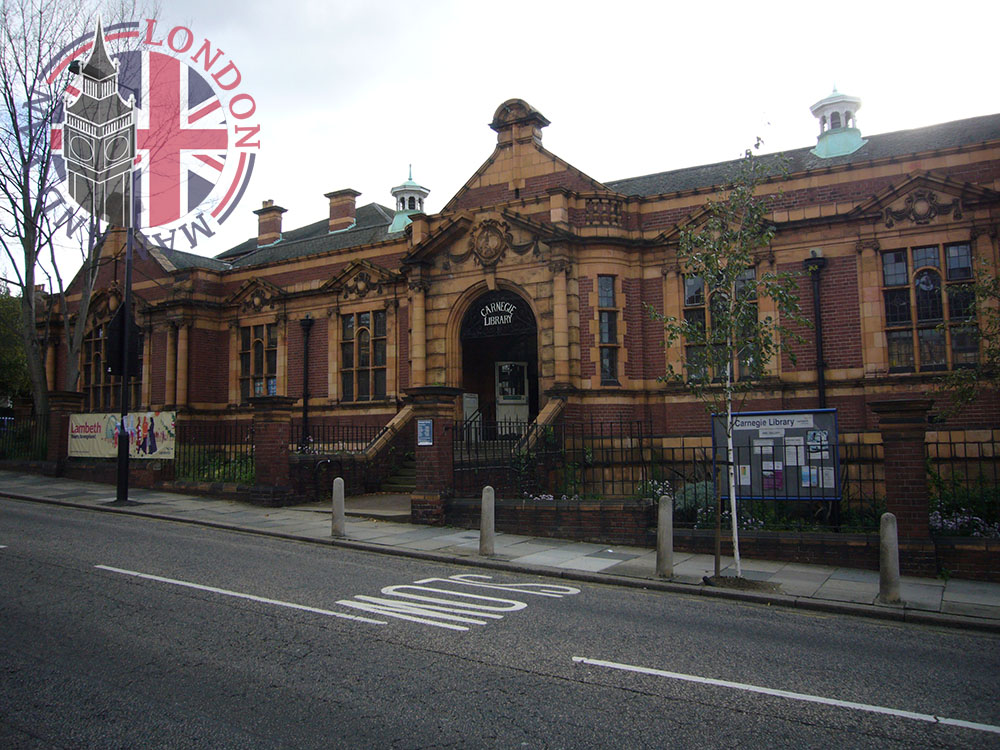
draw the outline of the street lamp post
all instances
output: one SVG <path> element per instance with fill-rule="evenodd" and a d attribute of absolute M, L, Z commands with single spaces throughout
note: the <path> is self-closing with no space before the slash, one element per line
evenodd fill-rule
<path fill-rule="evenodd" d="M 70 73 L 80 76 L 79 95 L 74 102 L 67 99 L 65 124 L 63 130 L 64 156 L 69 177 L 70 193 L 74 200 L 93 214 L 97 224 L 102 218 L 110 225 L 123 226 L 127 229 L 123 307 L 117 331 L 120 359 L 120 396 L 121 416 L 118 435 L 118 460 L 116 504 L 125 504 L 128 498 L 129 440 L 128 422 L 129 404 L 129 381 L 132 375 L 130 344 L 132 329 L 132 267 L 135 226 L 134 167 L 136 148 L 135 96 L 126 101 L 119 94 L 118 67 L 107 52 L 102 25 L 99 20 L 91 52 L 84 65 L 77 61 L 71 62 Z"/>

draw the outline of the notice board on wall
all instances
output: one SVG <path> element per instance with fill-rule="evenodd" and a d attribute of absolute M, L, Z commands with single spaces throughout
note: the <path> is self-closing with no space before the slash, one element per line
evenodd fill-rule
<path fill-rule="evenodd" d="M 763 412 L 744 412 L 734 415 L 733 436 L 737 499 L 836 500 L 840 498 L 839 456 L 836 409 L 819 409 Z M 713 451 L 717 462 L 725 469 L 726 447 L 725 415 L 713 415 L 712 423 Z M 728 481 L 720 477 L 722 496 L 728 497 Z"/>

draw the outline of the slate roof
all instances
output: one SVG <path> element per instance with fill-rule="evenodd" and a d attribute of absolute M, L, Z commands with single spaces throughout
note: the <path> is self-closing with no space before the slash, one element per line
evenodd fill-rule
<path fill-rule="evenodd" d="M 390 236 L 388 230 L 394 215 L 393 210 L 376 203 L 372 203 L 357 208 L 354 227 L 331 233 L 326 219 L 282 233 L 282 238 L 273 244 L 257 248 L 257 237 L 252 237 L 240 244 L 216 256 L 214 260 L 226 262 L 229 267 L 238 268 L 263 264 L 378 242 Z"/>
<path fill-rule="evenodd" d="M 825 159 L 813 155 L 810 147 L 784 152 L 788 173 L 795 173 L 852 163 L 864 163 L 870 161 L 991 141 L 1000 139 L 1000 113 L 914 129 L 869 136 L 866 144 L 852 154 Z M 732 178 L 739 160 L 712 164 L 605 182 L 608 187 L 624 195 L 650 196 L 722 185 Z M 760 157 L 766 166 L 777 167 L 781 154 L 770 154 Z"/>
<path fill-rule="evenodd" d="M 229 270 L 232 264 L 212 258 L 172 249 L 152 244 L 143 234 L 137 233 L 139 241 L 143 246 L 160 255 L 176 269 L 198 268 L 221 271 Z"/>

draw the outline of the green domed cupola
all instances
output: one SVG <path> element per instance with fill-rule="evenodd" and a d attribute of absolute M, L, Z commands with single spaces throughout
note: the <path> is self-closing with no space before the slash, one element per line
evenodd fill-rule
<path fill-rule="evenodd" d="M 395 213 L 392 223 L 389 229 L 390 233 L 402 231 L 411 221 L 410 216 L 424 211 L 424 200 L 431 191 L 412 180 L 412 165 L 410 165 L 409 176 L 405 182 L 391 189 L 392 194 L 396 200 Z"/>
<path fill-rule="evenodd" d="M 810 152 L 821 158 L 829 158 L 848 155 L 855 152 L 866 143 L 856 125 L 856 112 L 861 106 L 860 98 L 839 93 L 834 86 L 833 93 L 810 107 L 812 114 L 820 120 L 820 131 L 816 147 Z"/>

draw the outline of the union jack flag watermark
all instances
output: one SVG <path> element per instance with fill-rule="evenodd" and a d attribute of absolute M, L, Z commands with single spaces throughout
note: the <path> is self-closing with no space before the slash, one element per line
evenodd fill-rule
<path fill-rule="evenodd" d="M 210 236 L 230 216 L 246 191 L 260 144 L 260 128 L 255 118 L 256 104 L 252 96 L 243 90 L 240 69 L 210 39 L 198 39 L 190 29 L 178 25 L 162 33 L 154 19 L 111 25 L 102 35 L 116 64 L 118 91 L 122 98 L 135 100 L 135 164 L 132 183 L 137 227 L 156 244 L 176 249 L 191 249 Z M 61 179 L 45 202 L 53 222 L 66 225 L 66 234 L 71 236 L 86 225 L 78 216 L 84 209 L 72 201 L 65 179 Z M 68 76 L 66 107 L 57 112 L 51 136 L 55 168 L 60 178 L 65 178 L 69 144 L 63 142 L 64 113 L 81 94 L 79 76 Z M 63 76 L 73 60 L 87 59 L 94 50 L 95 36 L 84 36 L 64 48 L 49 65 L 47 75 L 51 83 Z"/>

